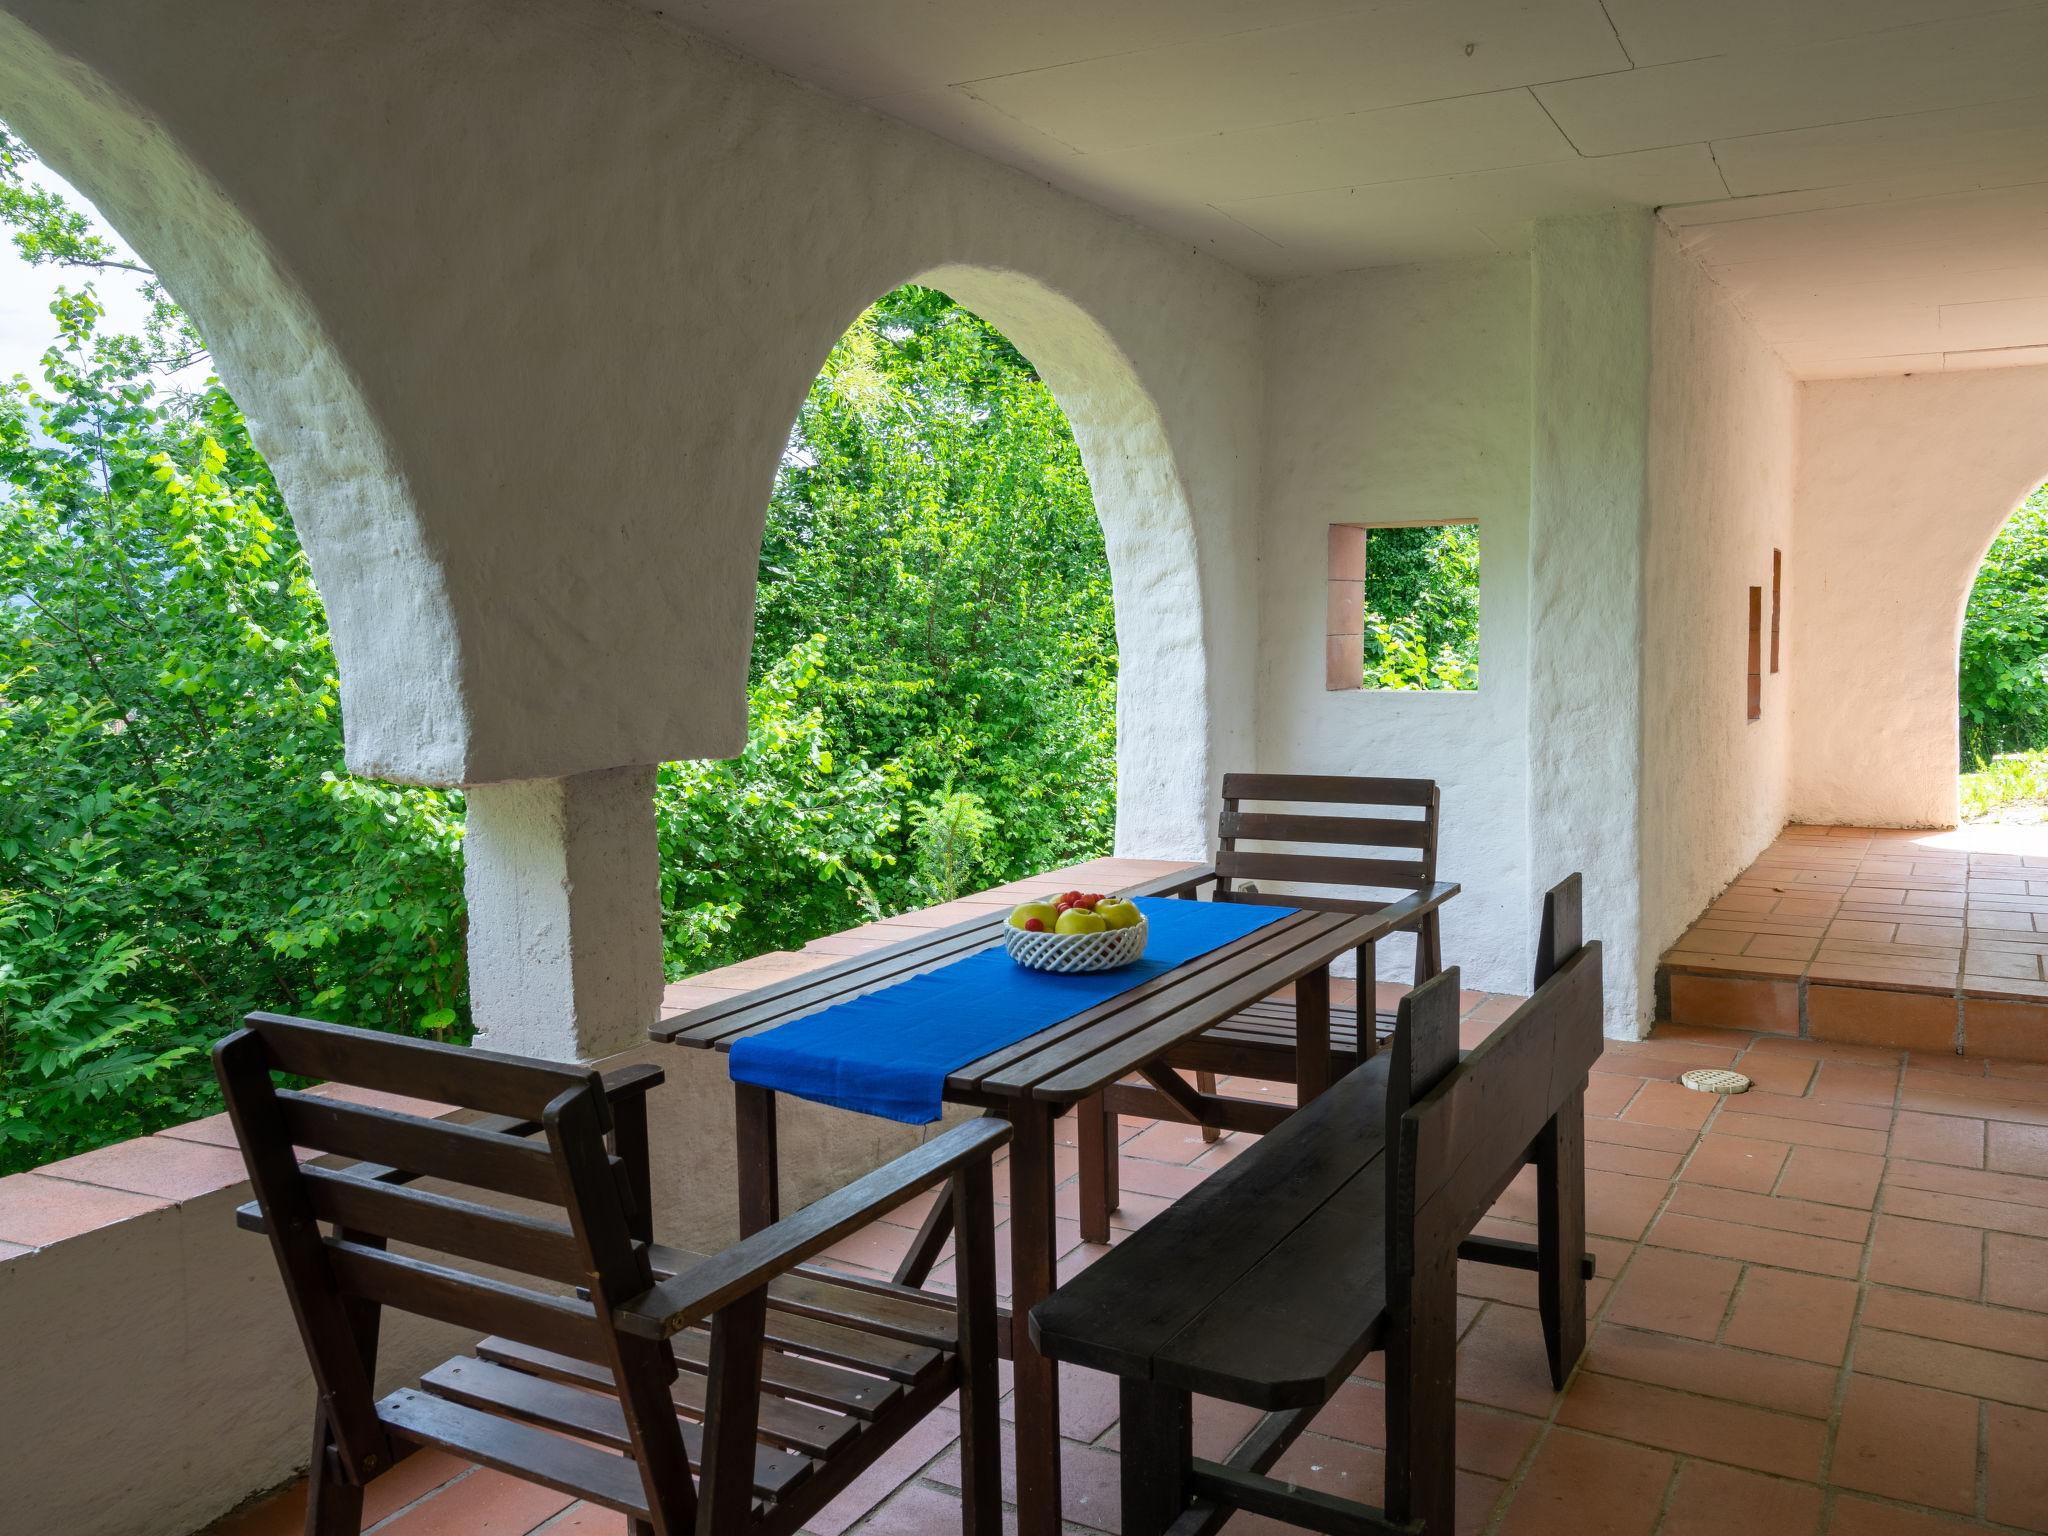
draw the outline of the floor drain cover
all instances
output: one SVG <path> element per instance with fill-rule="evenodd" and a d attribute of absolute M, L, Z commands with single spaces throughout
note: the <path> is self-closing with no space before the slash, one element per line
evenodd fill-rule
<path fill-rule="evenodd" d="M 1698 1091 L 1721 1094 L 1736 1094 L 1748 1091 L 1751 1086 L 1750 1078 L 1732 1070 L 1711 1068 L 1701 1068 L 1685 1071 L 1678 1080 L 1687 1088 Z"/>

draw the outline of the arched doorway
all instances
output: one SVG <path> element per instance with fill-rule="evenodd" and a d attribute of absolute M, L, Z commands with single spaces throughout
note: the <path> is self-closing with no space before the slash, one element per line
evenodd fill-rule
<path fill-rule="evenodd" d="M 289 1010 L 444 1039 L 466 1036 L 459 795 L 358 780 L 345 771 L 335 637 L 290 510 L 237 399 L 215 376 L 206 342 L 142 258 L 0 123 L 0 238 L 0 274 L 11 302 L 0 390 L 0 1175 L 217 1111 L 208 1047 L 251 1009 Z"/>
<path fill-rule="evenodd" d="M 1964 607 L 1958 651 L 1958 723 L 1961 817 L 1966 822 L 1996 821 L 2035 824 L 2048 819 L 2048 484 L 2037 488 L 2015 509 L 1982 554 Z"/>
<path fill-rule="evenodd" d="M 1000 330 L 943 291 L 912 283 L 881 296 L 839 337 L 795 417 L 769 499 L 756 594 L 747 746 L 737 761 L 670 764 L 656 789 L 671 974 L 795 945 L 869 917 L 950 901 L 975 889 L 1110 853 L 1117 833 L 1118 625 L 1104 534 L 1075 434 L 1039 369 Z"/>

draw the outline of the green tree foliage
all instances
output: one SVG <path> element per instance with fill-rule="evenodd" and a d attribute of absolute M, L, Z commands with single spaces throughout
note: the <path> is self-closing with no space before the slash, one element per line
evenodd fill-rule
<path fill-rule="evenodd" d="M 1367 533 L 1364 687 L 1370 689 L 1417 690 L 1473 690 L 1478 686 L 1479 542 L 1476 524 L 1450 524 L 1425 527 L 1373 528 Z"/>
<path fill-rule="evenodd" d="M 1984 765 L 1997 755 L 2048 747 L 2048 485 L 2038 489 L 2017 509 L 1990 547 L 1979 570 L 1967 604 L 1959 655 L 1960 764 L 1965 770 Z"/>
<path fill-rule="evenodd" d="M 145 1131 L 217 1108 L 204 1052 L 247 1009 L 271 1007 L 455 1040 L 469 1037 L 459 793 L 360 780 L 345 773 L 333 656 L 310 565 L 238 408 L 217 382 L 175 387 L 204 347 L 153 279 L 62 200 L 24 180 L 27 152 L 0 128 L 0 214 L 22 258 L 82 274 L 53 304 L 56 334 L 36 380 L 0 382 L 0 1173 Z M 938 293 L 910 288 L 884 298 L 843 340 L 804 405 L 769 511 L 745 750 L 733 761 L 665 764 L 656 783 L 667 970 L 673 978 L 1106 847 L 1113 818 L 1115 652 L 1107 567 L 1077 450 L 1049 391 L 1000 335 Z M 135 281 L 151 305 L 141 336 L 108 335 L 94 282 Z"/>
<path fill-rule="evenodd" d="M 892 862 L 875 872 L 883 905 L 896 911 L 941 881 L 917 866 L 909 807 L 968 792 L 991 813 L 974 861 L 980 874 L 996 880 L 1106 852 L 1114 828 L 1116 640 L 1107 556 L 1078 449 L 1051 391 L 999 332 L 937 291 L 909 286 L 891 293 L 860 317 L 834 349 L 802 408 L 771 501 L 761 558 L 754 668 L 757 679 L 810 634 L 829 636 L 830 660 L 815 688 L 827 735 L 868 762 L 891 762 L 907 796 Z"/>
<path fill-rule="evenodd" d="M 458 795 L 360 782 L 341 771 L 337 687 L 327 633 L 304 554 L 234 402 L 212 381 L 194 393 L 162 388 L 163 377 L 201 354 L 197 339 L 159 292 L 144 336 L 107 335 L 92 283 L 60 291 L 40 387 L 19 376 L 0 389 L 0 1170 L 181 1119 L 213 1107 L 205 1046 L 246 1009 L 284 1007 L 432 1034 L 458 1029 L 464 992 Z M 20 148 L 0 140 L 0 212 L 26 259 L 99 273 L 131 266 L 59 199 L 19 181 Z"/>

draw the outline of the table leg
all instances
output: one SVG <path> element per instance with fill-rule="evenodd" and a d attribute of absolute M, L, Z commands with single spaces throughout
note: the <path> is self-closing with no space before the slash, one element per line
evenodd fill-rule
<path fill-rule="evenodd" d="M 744 1238 L 779 1220 L 779 1160 L 777 1142 L 775 1097 L 773 1091 L 745 1083 L 734 1083 L 740 1233 Z"/>
<path fill-rule="evenodd" d="M 1356 1005 L 1358 1058 L 1362 1063 L 1377 1051 L 1377 981 L 1376 942 L 1369 941 L 1357 947 L 1357 1001 Z"/>
<path fill-rule="evenodd" d="M 1109 1242 L 1109 1213 L 1119 1205 L 1118 1136 L 1113 1132 L 1118 1119 L 1107 1111 L 1100 1093 L 1079 1103 L 1075 1108 L 1079 1156 L 1079 1193 L 1081 1234 L 1085 1241 L 1104 1244 Z"/>
<path fill-rule="evenodd" d="M 1330 1034 L 1330 980 L 1328 968 L 1325 964 L 1295 982 L 1297 1081 L 1297 1104 L 1304 1107 L 1329 1086 L 1332 1076 Z"/>
<path fill-rule="evenodd" d="M 1029 1337 L 1028 1316 L 1032 1307 L 1055 1288 L 1057 1244 L 1054 1209 L 1053 1116 L 1057 1105 L 1022 1099 L 1012 1110 L 1013 1137 L 1009 1159 L 1012 1245 L 1011 1346 L 1014 1387 L 1018 1536 L 1055 1536 L 1060 1527 L 1060 1457 L 1057 1365 L 1040 1353 Z"/>

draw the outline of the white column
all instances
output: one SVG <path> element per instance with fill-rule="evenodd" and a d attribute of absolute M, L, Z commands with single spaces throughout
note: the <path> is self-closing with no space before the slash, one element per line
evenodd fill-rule
<path fill-rule="evenodd" d="M 468 954 L 477 1046 L 560 1060 L 590 1060 L 641 1043 L 657 1016 L 663 981 L 657 846 L 653 804 L 654 766 L 600 770 L 570 777 L 473 786 L 466 791 L 465 886 L 469 911 Z"/>
<path fill-rule="evenodd" d="M 1533 256 L 1533 421 L 1531 470 L 1529 755 L 1531 880 L 1535 897 L 1574 869 L 1584 873 L 1586 933 L 1603 941 L 1607 1034 L 1636 1039 L 1650 1000 L 1641 950 L 1642 569 L 1648 484 L 1651 214 L 1632 211 L 1539 222 Z"/>

